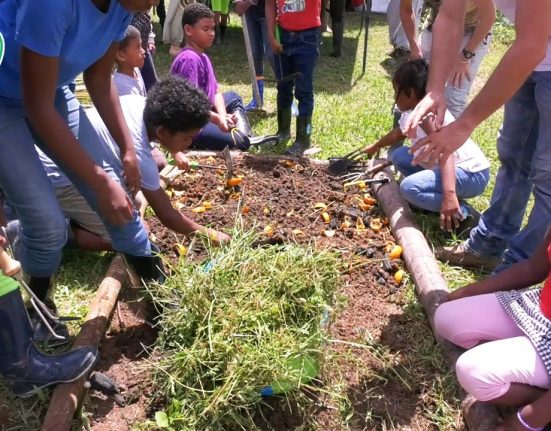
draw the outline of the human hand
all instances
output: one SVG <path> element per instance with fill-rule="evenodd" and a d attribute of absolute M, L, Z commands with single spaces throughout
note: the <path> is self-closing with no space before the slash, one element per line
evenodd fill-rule
<path fill-rule="evenodd" d="M 444 120 L 446 109 L 446 101 L 444 92 L 430 92 L 418 103 L 409 116 L 406 122 L 404 133 L 408 138 L 416 138 L 416 131 L 419 124 L 426 115 L 430 113 L 435 113 L 435 120 L 434 124 L 437 130 L 441 128 Z"/>
<path fill-rule="evenodd" d="M 202 227 L 196 232 L 198 233 L 207 236 L 213 245 L 220 246 L 231 241 L 231 237 L 223 232 L 219 231 L 209 228 Z"/>
<path fill-rule="evenodd" d="M 410 46 L 410 54 L 408 60 L 410 61 L 423 58 L 423 55 L 421 50 L 417 44 L 413 45 L 415 46 Z"/>
<path fill-rule="evenodd" d="M 178 168 L 184 171 L 189 171 L 190 167 L 189 160 L 184 154 L 183 152 L 179 152 L 172 154 L 175 163 Z"/>
<path fill-rule="evenodd" d="M 439 163 L 444 163 L 451 154 L 465 143 L 472 133 L 473 127 L 460 119 L 453 122 L 437 131 L 418 141 L 410 148 L 410 153 L 415 154 L 413 161 L 414 166 L 421 160 L 429 165 L 433 165 Z"/>
<path fill-rule="evenodd" d="M 155 43 L 148 42 L 150 43 L 147 44 L 148 50 L 151 54 L 155 54 L 156 52 L 156 47 Z"/>
<path fill-rule="evenodd" d="M 377 145 L 377 143 L 365 147 L 362 151 L 362 152 L 371 156 L 372 155 L 376 153 L 379 149 Z"/>
<path fill-rule="evenodd" d="M 139 166 L 135 151 L 134 150 L 128 151 L 123 155 L 121 159 L 123 167 L 123 177 L 128 188 L 128 189 L 132 195 L 136 194 L 140 189 L 140 173 Z"/>
<path fill-rule="evenodd" d="M 122 225 L 132 219 L 133 213 L 133 204 L 126 192 L 121 185 L 109 177 L 107 177 L 106 180 L 101 187 L 97 189 L 96 196 L 100 211 L 107 221 L 115 225 Z"/>
<path fill-rule="evenodd" d="M 236 127 L 237 121 L 237 116 L 234 114 L 226 114 L 226 122 L 228 126 L 229 129 Z"/>
<path fill-rule="evenodd" d="M 283 46 L 279 43 L 278 43 L 276 39 L 273 36 L 269 38 L 269 42 L 272 49 L 273 53 L 278 55 L 283 53 Z"/>
<path fill-rule="evenodd" d="M 449 293 L 447 299 L 448 301 L 452 301 L 463 298 L 471 296 L 473 296 L 476 294 L 473 290 L 472 283 L 468 285 L 464 286 L 455 290 L 454 291 Z"/>
<path fill-rule="evenodd" d="M 459 224 L 463 217 L 457 197 L 455 193 L 445 193 L 442 200 L 440 214 L 440 229 L 447 231 L 451 231 L 453 227 L 458 228 Z"/>
<path fill-rule="evenodd" d="M 230 129 L 227 122 L 226 116 L 223 116 L 217 113 L 215 113 L 213 117 L 213 121 L 212 122 L 219 127 L 219 129 L 223 132 L 228 132 L 231 130 Z"/>
<path fill-rule="evenodd" d="M 450 79 L 449 83 L 456 88 L 461 88 L 463 84 L 467 81 L 471 81 L 470 65 L 471 61 L 469 60 L 465 61 L 461 55 L 457 61 L 450 75 Z"/>
<path fill-rule="evenodd" d="M 240 1 L 235 1 L 235 10 L 237 14 L 241 17 L 249 8 L 252 4 L 247 0 L 238 0 Z"/>

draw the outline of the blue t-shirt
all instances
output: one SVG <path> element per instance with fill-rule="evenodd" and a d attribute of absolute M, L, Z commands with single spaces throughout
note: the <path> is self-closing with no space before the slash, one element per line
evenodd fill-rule
<path fill-rule="evenodd" d="M 0 67 L 0 104 L 9 101 L 1 99 L 21 99 L 20 65 L 20 48 L 23 46 L 43 56 L 59 58 L 59 68 L 58 87 L 69 83 L 104 55 L 112 43 L 123 39 L 125 31 L 131 20 L 131 13 L 124 9 L 117 0 L 111 0 L 108 11 L 104 13 L 98 10 L 91 0 L 0 0 L 0 32 L 4 35 L 6 47 L 5 58 Z"/>

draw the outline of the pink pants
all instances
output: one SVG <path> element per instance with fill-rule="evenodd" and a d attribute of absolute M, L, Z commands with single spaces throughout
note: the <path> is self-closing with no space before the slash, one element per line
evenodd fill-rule
<path fill-rule="evenodd" d="M 551 379 L 535 348 L 507 313 L 503 310 L 494 294 L 486 294 L 456 300 L 440 305 L 435 314 L 435 326 L 438 334 L 455 344 L 469 350 L 462 354 L 457 361 L 456 366 L 457 377 L 462 387 L 480 401 L 489 401 L 500 397 L 509 390 L 511 383 L 517 383 L 549 389 L 551 388 Z M 482 341 L 488 342 L 478 345 Z"/>

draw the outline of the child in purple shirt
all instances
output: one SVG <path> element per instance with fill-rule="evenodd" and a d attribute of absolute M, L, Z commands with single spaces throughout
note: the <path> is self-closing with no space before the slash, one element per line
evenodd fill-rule
<path fill-rule="evenodd" d="M 204 51 L 212 45 L 215 35 L 214 13 L 202 3 L 192 3 L 185 8 L 182 20 L 186 43 L 184 47 L 176 57 L 171 67 L 171 73 L 182 77 L 205 92 L 212 106 L 210 121 L 193 141 L 193 148 L 207 150 L 220 150 L 227 147 L 246 150 L 251 146 L 269 142 L 277 143 L 277 136 L 265 136 L 253 137 L 246 112 L 241 97 L 235 92 L 220 93 L 211 61 Z"/>

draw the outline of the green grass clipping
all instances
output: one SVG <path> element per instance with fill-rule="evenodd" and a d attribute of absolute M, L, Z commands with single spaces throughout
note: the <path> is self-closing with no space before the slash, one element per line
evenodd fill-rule
<path fill-rule="evenodd" d="M 189 263 L 182 260 L 166 284 L 151 287 L 151 293 L 162 314 L 158 323 L 160 330 L 156 351 L 160 358 L 156 363 L 156 383 L 169 406 L 156 414 L 156 423 L 160 428 L 177 430 L 196 429 L 223 430 L 256 428 L 254 417 L 259 414 L 263 400 L 261 389 L 271 386 L 299 408 L 312 402 L 301 388 L 312 383 L 312 369 L 318 370 L 323 360 L 325 329 L 339 285 L 340 258 L 335 253 L 292 244 L 252 248 L 255 235 L 250 232 L 235 234 L 230 245 L 218 249 L 209 247 L 208 263 Z"/>

